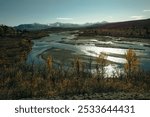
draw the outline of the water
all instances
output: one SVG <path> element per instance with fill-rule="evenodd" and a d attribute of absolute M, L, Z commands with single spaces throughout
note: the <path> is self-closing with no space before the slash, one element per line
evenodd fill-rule
<path fill-rule="evenodd" d="M 66 31 L 68 32 L 54 33 L 50 34 L 48 37 L 44 37 L 40 39 L 34 40 L 33 39 L 34 44 L 31 51 L 28 56 L 27 63 L 32 63 L 34 60 L 34 63 L 38 64 L 42 64 L 45 62 L 44 61 L 41 56 L 41 54 L 42 54 L 49 49 L 56 48 L 60 49 L 65 50 L 73 51 L 75 55 L 80 55 L 80 56 L 84 55 L 85 56 L 96 57 L 102 52 L 104 52 L 108 54 L 107 60 L 108 60 L 114 63 L 113 64 L 106 66 L 107 72 L 107 73 L 111 74 L 115 70 L 118 65 L 121 65 L 125 63 L 127 61 L 124 59 L 124 55 L 128 49 L 129 48 L 134 49 L 141 63 L 141 67 L 145 70 L 150 70 L 150 44 L 146 42 L 137 42 L 136 40 L 134 41 L 127 41 L 131 39 L 127 38 L 109 37 L 108 36 L 102 37 L 83 37 L 79 39 L 78 38 L 76 34 L 72 34 L 72 32 Z M 65 54 L 64 52 L 64 56 L 65 58 Z M 139 40 L 141 39 L 136 39 Z"/>

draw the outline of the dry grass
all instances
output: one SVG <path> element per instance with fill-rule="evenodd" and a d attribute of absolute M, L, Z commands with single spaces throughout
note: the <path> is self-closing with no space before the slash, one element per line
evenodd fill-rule
<path fill-rule="evenodd" d="M 92 94 L 97 93 L 118 92 L 150 92 L 150 88 L 149 83 L 150 83 L 149 76 L 150 74 L 148 73 L 143 72 L 139 79 L 136 77 L 130 81 L 126 82 L 125 78 L 123 80 L 118 77 L 119 78 L 109 78 L 99 79 L 99 80 L 95 77 L 91 76 L 90 79 L 87 75 L 87 77 L 80 77 L 76 74 L 71 73 L 71 71 L 69 71 L 66 76 L 62 73 L 65 71 L 60 71 L 56 69 L 50 69 L 54 72 L 49 72 L 49 69 L 44 70 L 44 66 L 43 68 L 40 67 L 38 71 L 36 66 L 35 68 L 34 66 L 34 73 L 32 76 L 32 70 L 31 66 L 21 65 L 25 67 L 21 68 L 19 64 L 17 68 L 17 66 L 14 67 L 4 68 L 5 69 L 1 75 L 2 76 L 0 80 L 0 99 L 25 99 L 44 98 L 48 99 L 47 98 L 59 96 L 63 97 L 84 94 Z M 44 78 L 42 74 L 46 74 Z M 43 69 L 43 71 L 40 70 Z M 27 70 L 26 72 L 24 71 Z"/>

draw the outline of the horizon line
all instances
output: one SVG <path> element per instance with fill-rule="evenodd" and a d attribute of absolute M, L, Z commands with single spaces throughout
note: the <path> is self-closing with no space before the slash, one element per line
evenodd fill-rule
<path fill-rule="evenodd" d="M 86 24 L 93 24 L 106 22 L 109 23 L 114 23 L 125 22 L 132 21 L 136 21 L 140 20 L 138 21 L 142 20 L 146 20 L 150 19 L 150 18 L 145 18 L 141 19 L 134 19 L 126 20 L 118 21 L 114 21 L 108 22 L 110 21 L 104 21 L 106 20 L 99 22 L 101 21 L 93 22 L 88 22 L 82 23 L 68 22 L 65 23 L 61 21 L 58 22 L 57 20 L 56 22 L 44 23 L 35 22 L 31 23 L 23 23 L 16 25 L 10 25 L 4 24 L 0 24 L 1 25 L 12 27 L 15 27 L 21 25 L 34 24 L 48 25 L 56 23 L 69 24 L 83 25 Z"/>

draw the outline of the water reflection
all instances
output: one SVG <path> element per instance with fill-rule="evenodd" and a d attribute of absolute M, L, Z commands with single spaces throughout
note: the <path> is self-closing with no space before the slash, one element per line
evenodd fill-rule
<path fill-rule="evenodd" d="M 82 55 L 86 56 L 97 57 L 101 52 L 105 52 L 108 56 L 107 59 L 115 64 L 111 65 L 106 66 L 107 72 L 109 73 L 113 73 L 118 65 L 121 64 L 125 63 L 127 61 L 124 59 L 124 55 L 127 49 L 130 48 L 135 49 L 135 51 L 141 62 L 142 62 L 141 66 L 145 69 L 150 69 L 150 47 L 148 43 L 135 42 L 125 41 L 121 41 L 122 38 L 108 37 L 107 36 L 103 37 L 83 37 L 79 39 L 78 38 L 76 34 L 72 34 L 71 32 L 64 32 L 62 33 L 55 33 L 51 34 L 47 37 L 46 37 L 36 40 L 33 41 L 34 43 L 32 50 L 28 56 L 27 62 L 30 63 L 33 61 L 38 64 L 43 63 L 44 63 L 43 59 L 41 58 L 41 54 L 48 50 L 52 48 L 56 48 L 61 49 L 74 51 L 74 54 L 84 56 Z M 149 46 L 144 46 L 145 44 Z M 57 57 L 58 59 L 60 58 L 58 57 Z"/>

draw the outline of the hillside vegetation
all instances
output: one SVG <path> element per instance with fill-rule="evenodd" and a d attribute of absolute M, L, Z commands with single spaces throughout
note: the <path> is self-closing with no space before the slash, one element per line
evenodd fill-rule
<path fill-rule="evenodd" d="M 104 25 L 94 25 L 91 27 L 84 29 L 82 33 L 80 35 L 84 36 L 101 35 L 108 36 L 125 37 L 129 37 L 144 38 L 148 38 L 149 40 L 150 36 L 150 19 L 147 19 L 145 20 L 129 21 L 125 22 L 109 23 L 108 23 Z"/>

